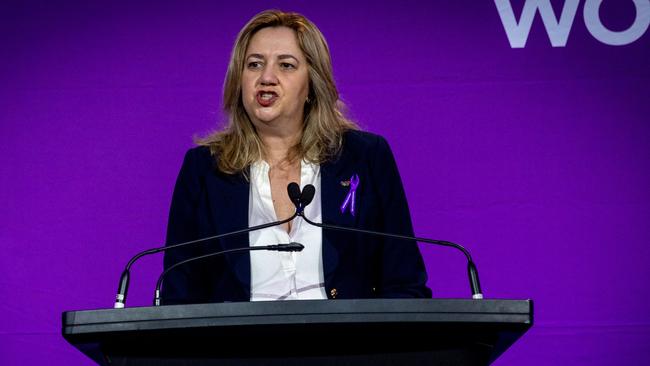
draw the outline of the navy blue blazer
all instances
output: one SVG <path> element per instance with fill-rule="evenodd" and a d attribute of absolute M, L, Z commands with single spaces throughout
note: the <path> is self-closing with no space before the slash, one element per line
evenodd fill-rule
<path fill-rule="evenodd" d="M 349 131 L 344 134 L 342 152 L 335 158 L 321 165 L 321 194 L 323 223 L 398 234 L 413 235 L 410 215 L 403 187 L 392 152 L 384 138 L 367 132 Z M 431 297 L 431 290 L 426 286 L 427 274 L 416 242 L 381 238 L 376 236 L 323 229 L 322 252 L 326 294 L 330 299 Z M 187 152 L 176 183 L 171 204 L 166 241 L 168 245 L 248 228 L 249 182 L 241 175 L 230 175 L 220 172 L 207 147 L 196 147 Z M 163 304 L 250 301 L 250 254 L 245 251 L 191 262 L 173 270 L 166 276 L 162 291 Z M 187 258 L 218 251 L 249 246 L 248 233 L 223 239 L 166 251 L 164 262 L 165 268 Z M 354 174 L 359 176 L 354 217 L 348 209 L 342 213 L 340 207 L 351 187 L 341 182 L 350 180 Z"/>

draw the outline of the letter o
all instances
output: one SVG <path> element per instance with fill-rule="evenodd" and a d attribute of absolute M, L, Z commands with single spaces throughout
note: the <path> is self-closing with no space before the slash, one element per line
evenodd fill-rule
<path fill-rule="evenodd" d="M 583 13 L 586 27 L 593 37 L 605 44 L 616 46 L 620 46 L 632 43 L 641 37 L 646 31 L 650 24 L 650 1 L 646 0 L 632 0 L 636 9 L 636 16 L 633 23 L 628 29 L 618 32 L 612 31 L 606 28 L 602 23 L 600 19 L 599 12 L 600 7 L 603 0 L 587 0 L 584 6 Z"/>

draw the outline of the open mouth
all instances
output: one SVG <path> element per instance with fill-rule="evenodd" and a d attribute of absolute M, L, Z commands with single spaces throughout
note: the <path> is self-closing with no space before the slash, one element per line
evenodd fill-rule
<path fill-rule="evenodd" d="M 272 91 L 258 91 L 256 95 L 256 99 L 258 103 L 259 104 L 264 107 L 268 107 L 272 105 L 278 98 L 278 94 Z"/>

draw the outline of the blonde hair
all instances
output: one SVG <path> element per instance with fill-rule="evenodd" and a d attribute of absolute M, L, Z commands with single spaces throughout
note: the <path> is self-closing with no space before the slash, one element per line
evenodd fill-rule
<path fill-rule="evenodd" d="M 268 10 L 255 15 L 243 28 L 238 35 L 231 56 L 224 84 L 223 97 L 223 106 L 228 118 L 228 124 L 224 129 L 197 140 L 197 144 L 209 147 L 212 155 L 216 157 L 218 169 L 227 174 L 243 173 L 250 164 L 263 158 L 264 146 L 243 106 L 241 81 L 245 62 L 245 55 L 250 41 L 257 31 L 269 27 L 287 27 L 295 31 L 300 49 L 304 54 L 308 64 L 309 86 L 308 100 L 305 104 L 303 128 L 301 140 L 289 150 L 288 160 L 304 159 L 311 163 L 321 164 L 333 157 L 340 151 L 344 131 L 359 128 L 343 115 L 344 104 L 339 100 L 339 95 L 334 82 L 329 48 L 322 34 L 314 24 L 298 13 L 289 13 L 276 10 Z"/>

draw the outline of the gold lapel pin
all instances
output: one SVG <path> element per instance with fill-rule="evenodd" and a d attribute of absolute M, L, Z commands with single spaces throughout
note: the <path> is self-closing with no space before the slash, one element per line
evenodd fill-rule
<path fill-rule="evenodd" d="M 341 186 L 346 187 L 350 186 L 350 180 L 345 180 L 340 182 Z"/>

